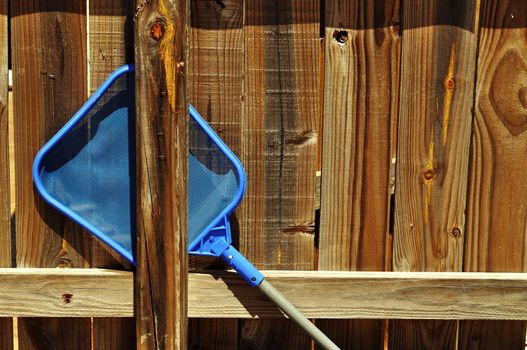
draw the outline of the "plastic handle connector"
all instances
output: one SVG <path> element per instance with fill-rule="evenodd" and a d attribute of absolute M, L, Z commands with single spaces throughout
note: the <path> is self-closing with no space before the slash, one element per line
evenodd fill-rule
<path fill-rule="evenodd" d="M 225 261 L 240 274 L 243 279 L 248 282 L 251 286 L 255 287 L 259 285 L 264 278 L 264 276 L 239 252 L 234 248 L 234 247 L 230 246 L 226 249 L 225 249 L 221 255 L 224 260 Z"/>

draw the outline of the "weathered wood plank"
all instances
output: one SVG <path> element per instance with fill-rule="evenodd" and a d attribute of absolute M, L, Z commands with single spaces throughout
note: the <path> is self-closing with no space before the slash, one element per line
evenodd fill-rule
<path fill-rule="evenodd" d="M 10 131 L 8 107 L 8 27 L 8 9 L 7 0 L 0 0 L 0 81 L 2 82 L 0 86 L 0 267 L 11 267 L 11 220 L 10 181 L 9 132 Z M 13 320 L 10 318 L 0 318 L 0 348 L 8 350 L 13 348 Z"/>
<path fill-rule="evenodd" d="M 432 1 L 424 2 L 411 0 L 404 3 L 401 23 L 403 32 L 401 59 L 400 110 L 399 119 L 395 198 L 395 230 L 393 244 L 393 268 L 397 271 L 458 271 L 462 270 L 466 195 L 471 125 L 471 111 L 474 87 L 477 39 L 478 0 L 464 1 Z M 457 330 L 455 322 L 404 322 L 393 322 L 390 326 L 390 345 L 394 347 L 429 348 L 455 348 Z"/>
<path fill-rule="evenodd" d="M 389 226 L 391 143 L 391 124 L 398 111 L 400 37 L 398 32 L 399 4 L 398 0 L 381 2 L 376 1 L 345 2 L 335 0 L 326 2 L 325 27 L 325 77 L 320 236 L 318 268 L 322 270 L 384 270 L 386 265 L 386 249 Z M 343 349 L 355 348 L 370 349 L 381 348 L 384 344 L 384 321 L 336 321 L 320 320 L 316 323 Z"/>
<path fill-rule="evenodd" d="M 240 157 L 242 133 L 241 127 L 244 71 L 243 60 L 243 0 L 226 0 L 222 2 L 217 2 L 206 0 L 191 1 L 191 23 L 189 53 L 188 82 L 189 88 L 189 100 L 230 148 Z M 189 319 L 189 348 L 237 349 L 238 339 L 238 319 Z M 193 268 L 199 267 L 204 268 L 211 264 L 214 260 L 206 257 L 189 256 L 189 265 Z M 239 237 L 239 230 L 233 225 L 234 234 Z"/>
<path fill-rule="evenodd" d="M 136 98 L 137 128 L 137 249 L 138 259 L 135 302 L 136 312 L 136 333 L 138 349 L 187 349 L 187 268 L 187 175 L 188 149 L 187 132 L 188 116 L 185 71 L 189 1 L 183 0 L 174 1 L 162 0 L 150 3 L 139 0 L 135 4 L 143 9 L 137 13 L 135 26 Z"/>
<path fill-rule="evenodd" d="M 203 0 L 192 1 L 188 75 L 189 95 L 189 100 L 226 143 L 236 154 L 240 156 L 241 144 L 241 134 L 244 70 L 243 61 L 243 0 L 227 0 L 220 3 Z"/>
<path fill-rule="evenodd" d="M 108 74 L 117 68 L 125 64 L 130 64 L 134 62 L 133 51 L 133 25 L 132 16 L 134 11 L 134 7 L 132 2 L 125 0 L 89 0 L 89 7 L 88 29 L 89 35 L 89 92 L 92 93 L 107 78 Z"/>
<path fill-rule="evenodd" d="M 527 272 L 527 241 L 526 230 L 527 204 L 525 200 L 527 193 L 527 185 L 524 180 L 525 169 L 523 165 L 527 159 L 527 136 L 526 132 L 527 95 L 527 2 L 520 0 L 505 1 L 482 1 L 482 9 L 476 91 L 474 110 L 475 116 L 472 139 L 465 253 L 465 271 Z M 497 348 L 524 349 L 526 322 L 462 322 L 460 328 L 460 348 L 493 349 Z"/>
<path fill-rule="evenodd" d="M 24 318 L 18 320 L 18 331 L 19 349 L 85 349 L 87 350 L 92 348 L 91 337 L 89 333 L 83 336 L 78 335 L 85 333 L 86 322 L 79 322 L 75 319 L 67 318 L 55 318 L 51 319 L 37 318 Z"/>
<path fill-rule="evenodd" d="M 309 317 L 343 319 L 365 318 L 372 319 L 394 318 L 413 319 L 464 319 L 527 320 L 527 298 L 524 292 L 527 287 L 527 273 L 457 273 L 411 272 L 407 273 L 381 272 L 263 271 L 267 279 Z M 0 316 L 95 317 L 130 317 L 133 313 L 133 272 L 98 269 L 0 269 Z M 204 318 L 283 318 L 282 313 L 255 289 L 249 286 L 233 272 L 213 270 L 189 274 L 189 316 Z M 227 344 L 233 344 L 230 336 L 221 338 L 220 332 L 214 332 Z M 204 330 L 192 329 L 195 336 Z M 249 326 L 245 332 L 254 333 Z"/>
<path fill-rule="evenodd" d="M 127 317 L 125 318 L 93 318 L 93 349 L 110 350 L 122 350 L 135 349 L 136 339 L 134 332 L 135 323 L 135 319 L 131 317 Z M 132 299 L 132 293 L 129 293 L 131 302 Z"/>
<path fill-rule="evenodd" d="M 0 3 L 0 266 L 5 267 L 11 266 L 11 213 L 10 178 L 9 135 L 9 130 L 12 126 L 8 122 L 9 117 L 8 108 L 8 25 L 7 0 L 2 0 Z"/>
<path fill-rule="evenodd" d="M 16 269 L 0 269 L 0 293 L 2 297 L 0 315 L 5 316 L 26 317 L 50 317 L 130 317 L 133 312 L 133 276 L 131 272 L 96 269 L 48 269 L 44 268 L 32 269 L 20 268 Z"/>
<path fill-rule="evenodd" d="M 194 318 L 189 320 L 189 349 L 203 349 L 226 350 L 238 350 L 238 319 L 213 318 Z"/>
<path fill-rule="evenodd" d="M 133 34 L 133 23 L 130 17 L 133 10 L 133 4 L 126 0 L 90 0 L 89 5 L 88 28 L 89 45 L 88 56 L 88 89 L 90 94 L 102 84 L 109 74 L 122 65 L 133 62 L 133 51 L 134 47 Z M 130 269 L 130 264 L 111 249 L 98 240 L 94 238 L 91 253 L 91 267 L 117 268 L 121 265 Z"/>
<path fill-rule="evenodd" d="M 527 283 L 525 274 L 432 273 L 358 272 L 262 271 L 267 279 L 308 317 L 321 318 L 357 318 L 380 319 L 386 318 L 419 319 L 523 319 L 527 316 L 527 299 L 523 289 Z M 254 289 L 245 286 L 242 280 L 233 274 L 214 272 L 214 275 L 202 274 L 189 274 L 189 317 L 210 317 L 213 313 L 219 317 L 277 317 L 282 313 Z M 214 302 L 204 303 L 207 294 L 214 295 Z"/>
<path fill-rule="evenodd" d="M 34 191 L 31 176 L 31 167 L 36 152 L 74 113 L 87 98 L 86 5 L 84 0 L 64 1 L 55 0 L 49 1 L 28 0 L 11 2 L 12 15 L 11 26 L 12 39 L 13 91 L 15 119 L 16 197 L 16 227 L 17 267 L 84 267 L 89 265 L 90 247 L 90 237 L 77 226 L 46 204 Z M 22 319 L 18 323 L 20 349 L 35 349 L 52 343 L 59 348 L 89 349 L 91 345 L 91 322 L 88 317 L 69 321 L 66 333 L 63 319 Z"/>
<path fill-rule="evenodd" d="M 2 349 L 9 350 L 14 348 L 14 344 L 13 323 L 13 319 L 11 318 L 0 318 L 0 348 Z"/>
<path fill-rule="evenodd" d="M 258 268 L 313 270 L 314 262 L 315 181 L 317 156 L 319 46 L 320 0 L 300 1 L 245 1 L 244 36 L 245 65 L 242 160 L 247 172 L 248 186 L 240 212 L 240 249 Z M 308 348 L 311 340 L 305 334 L 296 331 L 296 325 L 284 321 L 267 324 L 257 321 L 250 321 L 243 324 L 240 344 L 257 349 L 274 348 Z M 252 337 L 257 333 L 263 336 Z"/>
<path fill-rule="evenodd" d="M 133 62 L 133 53 L 134 47 L 132 14 L 134 9 L 132 1 L 124 0 L 90 0 L 88 11 L 88 90 L 90 94 L 98 88 L 111 72 L 122 65 Z M 92 333 L 94 349 L 132 349 L 135 345 L 135 320 L 131 318 L 92 318 Z M 94 239 L 92 243 L 91 259 L 92 267 L 119 268 L 131 266 L 128 262 L 98 240 Z"/>
<path fill-rule="evenodd" d="M 11 232 L 11 215 L 10 170 L 9 137 L 11 125 L 9 125 L 8 92 L 8 0 L 1 0 L 0 3 L 0 267 L 10 267 L 12 264 L 11 247 L 12 249 Z M 0 348 L 8 350 L 13 348 L 13 323 L 11 318 L 0 318 Z"/>
<path fill-rule="evenodd" d="M 248 187 L 243 203 L 240 245 L 256 265 L 266 268 L 313 269 L 313 245 L 317 135 L 317 95 L 319 12 L 319 1 L 258 1 L 246 3 L 244 32 L 245 40 L 245 95 L 243 127 L 244 133 L 242 158 L 248 177 Z"/>

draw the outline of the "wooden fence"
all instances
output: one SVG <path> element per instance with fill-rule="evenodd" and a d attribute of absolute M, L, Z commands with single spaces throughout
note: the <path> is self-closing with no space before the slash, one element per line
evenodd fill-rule
<path fill-rule="evenodd" d="M 191 0 L 186 64 L 187 98 L 240 158 L 247 172 L 248 185 L 244 200 L 232 219 L 235 244 L 283 292 L 343 349 L 524 349 L 527 317 L 527 255 L 527 132 L 527 2 L 523 0 L 383 0 Z M 0 0 L 0 268 L 0 328 L 0 349 L 131 349 L 137 345 L 131 267 L 84 231 L 44 203 L 34 191 L 30 171 L 35 153 L 73 114 L 113 69 L 134 61 L 134 21 L 156 6 L 157 0 L 10 0 Z M 188 340 L 190 349 L 312 349 L 312 341 L 259 294 L 230 273 L 215 271 L 188 274 Z M 223 268 L 216 261 L 190 260 L 191 268 Z M 148 80 L 139 92 L 155 88 L 156 81 Z M 12 69 L 12 92 L 8 92 L 8 69 Z M 150 325 L 139 319 L 138 326 L 148 332 Z M 147 100 L 142 107 L 155 105 L 156 100 Z M 139 54 L 146 67 L 153 63 Z"/>

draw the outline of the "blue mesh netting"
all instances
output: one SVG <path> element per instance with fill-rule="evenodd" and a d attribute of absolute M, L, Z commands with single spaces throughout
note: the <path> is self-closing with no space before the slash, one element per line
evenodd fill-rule
<path fill-rule="evenodd" d="M 213 143 L 211 139 L 199 125 L 190 117 L 189 124 L 189 150 L 188 205 L 189 216 L 188 221 L 189 232 L 188 239 L 190 245 L 206 227 L 232 202 L 236 195 L 238 188 L 239 176 L 230 159 Z"/>
<path fill-rule="evenodd" d="M 119 77 L 78 125 L 71 131 L 45 156 L 40 174 L 41 180 L 49 194 L 92 225 L 129 252 L 133 253 L 133 243 L 132 236 L 135 224 L 135 161 L 129 154 L 135 154 L 135 120 L 134 115 L 135 107 L 133 73 Z"/>
<path fill-rule="evenodd" d="M 120 76 L 81 121 L 70 131 L 43 158 L 39 175 L 46 191 L 59 202 L 91 225 L 97 235 L 105 236 L 107 242 L 115 243 L 134 256 L 136 198 L 135 192 L 135 106 L 133 72 Z M 188 224 L 188 237 L 189 245 L 213 222 L 233 199 L 238 189 L 239 177 L 229 158 L 211 141 L 210 136 L 190 117 L 189 131 Z"/>

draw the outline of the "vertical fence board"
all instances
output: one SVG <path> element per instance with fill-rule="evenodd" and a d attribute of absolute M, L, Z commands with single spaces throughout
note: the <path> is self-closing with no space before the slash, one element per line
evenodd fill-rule
<path fill-rule="evenodd" d="M 11 257 L 11 216 L 10 175 L 9 138 L 8 89 L 8 0 L 1 0 L 0 3 L 0 267 L 11 267 L 12 262 Z M 13 348 L 13 320 L 10 318 L 0 318 L 0 349 L 4 349 L 8 350 Z"/>
<path fill-rule="evenodd" d="M 135 331 L 135 318 L 93 318 L 93 349 L 102 350 L 125 350 L 134 349 L 136 344 Z"/>
<path fill-rule="evenodd" d="M 7 4 L 7 0 L 0 1 L 0 248 L 0 267 L 11 267 L 11 229 L 10 186 L 9 147 L 8 104 L 8 37 L 7 33 L 8 29 Z"/>
<path fill-rule="evenodd" d="M 526 234 L 527 200 L 527 184 L 524 178 L 527 149 L 526 116 L 527 108 L 527 3 L 522 0 L 498 1 L 483 1 L 482 8 L 475 106 L 475 118 L 472 138 L 465 257 L 465 271 L 508 272 L 527 272 Z M 486 321 L 460 323 L 460 349 L 523 349 L 525 342 L 525 322 L 513 321 L 490 322 Z"/>
<path fill-rule="evenodd" d="M 13 327 L 13 319 L 11 318 L 0 318 L 0 349 L 7 350 L 13 349 L 14 348 Z"/>
<path fill-rule="evenodd" d="M 209 350 L 234 350 L 238 349 L 238 324 L 237 320 L 227 319 L 189 319 L 189 340 L 190 342 L 189 349 L 194 350 L 200 349 Z"/>
<path fill-rule="evenodd" d="M 240 157 L 243 83 L 243 0 L 226 0 L 221 3 L 204 0 L 191 1 L 191 29 L 190 36 L 188 82 L 189 86 L 189 100 L 211 126 L 233 151 Z M 189 333 L 190 348 L 237 349 L 238 325 L 238 319 L 189 319 Z M 199 260 L 203 267 L 210 263 L 211 259 L 194 259 L 190 256 L 193 266 Z M 237 236 L 240 232 L 236 231 L 232 233 Z"/>
<path fill-rule="evenodd" d="M 16 227 L 17 267 L 84 267 L 88 265 L 90 238 L 75 225 L 46 204 L 34 191 L 31 176 L 31 168 L 34 156 L 41 146 L 64 124 L 86 100 L 86 24 L 85 1 L 27 1 L 12 1 L 13 94 L 15 111 L 16 182 Z M 19 349 L 35 349 L 50 344 L 59 349 L 89 349 L 91 345 L 91 322 L 89 318 L 71 319 L 48 318 L 44 319 L 19 319 Z"/>
<path fill-rule="evenodd" d="M 95 91 L 111 72 L 122 65 L 133 62 L 133 27 L 132 23 L 133 3 L 127 0 L 90 0 L 88 12 L 88 61 L 89 66 L 88 73 L 88 93 Z M 132 349 L 135 345 L 135 323 L 133 318 L 93 318 L 93 349 Z M 118 268 L 129 267 L 128 263 L 109 248 L 104 246 L 99 240 L 93 239 L 91 262 L 93 267 Z"/>
<path fill-rule="evenodd" d="M 244 43 L 245 59 L 244 104 L 242 158 L 248 177 L 247 191 L 242 203 L 240 248 L 257 267 L 269 269 L 313 269 L 314 252 L 315 176 L 317 158 L 318 76 L 320 0 L 298 1 L 260 1 L 245 1 Z M 251 320 L 242 322 L 240 347 L 261 349 L 278 348 L 307 348 L 311 340 L 288 321 L 268 321 Z"/>
<path fill-rule="evenodd" d="M 90 88 L 89 93 L 95 91 L 106 79 L 109 73 L 122 65 L 133 63 L 133 50 L 134 46 L 133 35 L 133 20 L 134 6 L 129 0 L 89 0 L 89 21 L 88 25 L 89 37 L 89 84 Z"/>
<path fill-rule="evenodd" d="M 187 134 L 188 116 L 185 73 L 188 8 L 189 0 L 146 2 L 138 0 L 135 5 L 144 7 L 139 13 L 135 25 L 135 39 L 137 135 L 137 240 L 138 261 L 135 293 L 136 341 L 138 349 L 187 349 L 187 314 L 187 199 L 188 149 Z"/>
<path fill-rule="evenodd" d="M 397 115 L 400 40 L 396 26 L 398 21 L 399 7 L 398 1 L 378 2 L 374 1 L 346 2 L 334 0 L 326 1 L 325 30 L 325 83 L 322 168 L 320 244 L 319 249 L 319 270 L 384 270 L 389 223 L 391 144 L 391 119 Z M 316 322 L 342 349 L 380 349 L 384 344 L 384 320 L 320 320 Z"/>
<path fill-rule="evenodd" d="M 473 100 L 478 2 L 438 1 L 423 2 L 411 0 L 404 3 L 402 17 L 403 37 L 402 41 L 400 105 L 395 200 L 395 229 L 393 247 L 393 268 L 397 271 L 462 271 L 466 193 L 471 125 L 471 109 Z M 411 321 L 397 320 L 390 324 L 390 344 L 392 348 L 456 348 L 457 323 L 448 321 Z"/>

